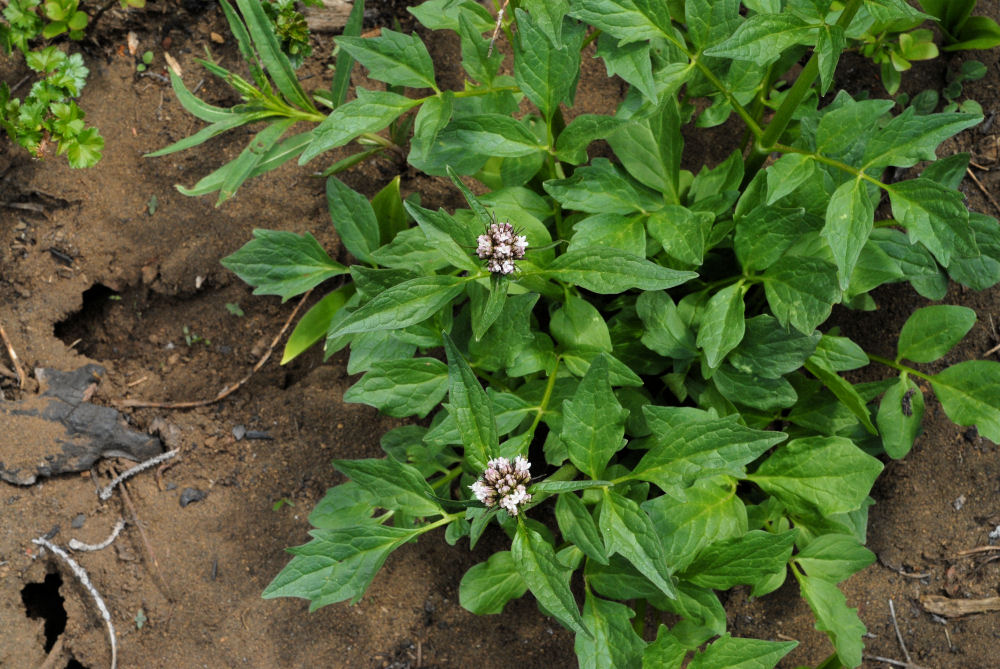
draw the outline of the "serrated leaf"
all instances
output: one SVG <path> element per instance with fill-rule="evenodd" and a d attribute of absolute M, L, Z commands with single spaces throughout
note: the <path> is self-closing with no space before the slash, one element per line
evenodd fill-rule
<path fill-rule="evenodd" d="M 706 364 L 711 368 L 717 368 L 728 353 L 739 344 L 745 333 L 745 304 L 743 298 L 744 291 L 742 282 L 738 282 L 716 292 L 708 302 L 703 313 L 695 344 L 704 351 Z"/>
<path fill-rule="evenodd" d="M 726 590 L 740 584 L 753 584 L 767 575 L 783 572 L 792 552 L 798 530 L 791 530 L 777 534 L 754 529 L 742 536 L 712 543 L 703 549 L 684 571 L 683 578 L 697 585 L 718 590 Z"/>
<path fill-rule="evenodd" d="M 913 107 L 907 107 L 902 113 L 895 117 L 870 140 L 862 160 L 865 169 L 880 168 L 887 166 L 910 167 L 923 160 L 935 160 L 937 147 L 941 142 L 963 130 L 982 122 L 982 116 L 963 113 L 945 113 L 917 115 Z"/>
<path fill-rule="evenodd" d="M 645 406 L 643 411 L 652 432 L 650 448 L 633 470 L 633 477 L 655 483 L 667 493 L 682 495 L 678 488 L 685 488 L 698 479 L 724 474 L 741 479 L 745 473 L 744 467 L 776 444 L 788 437 L 783 433 L 750 429 L 739 424 L 736 416 L 716 418 L 701 410 L 666 407 Z"/>
<path fill-rule="evenodd" d="M 342 242 L 349 252 L 362 261 L 371 263 L 371 252 L 380 246 L 379 226 L 374 210 L 366 197 L 355 191 L 331 175 L 326 182 L 326 200 L 330 217 Z"/>
<path fill-rule="evenodd" d="M 387 91 L 371 91 L 356 87 L 357 98 L 338 107 L 313 130 L 314 139 L 305 149 L 299 159 L 299 164 L 303 165 L 325 151 L 344 145 L 361 134 L 381 130 L 409 109 L 420 104 L 420 100 L 415 100 Z"/>
<path fill-rule="evenodd" d="M 812 228 L 803 208 L 792 209 L 766 206 L 759 206 L 752 209 L 744 215 L 737 215 L 733 243 L 737 258 L 746 271 L 763 271 L 778 261 L 794 242 L 801 238 L 802 234 Z"/>
<path fill-rule="evenodd" d="M 406 86 L 416 88 L 436 88 L 433 63 L 425 45 L 418 36 L 403 34 L 383 27 L 378 37 L 340 37 L 336 39 L 337 45 L 369 70 L 368 77 L 396 86 Z"/>
<path fill-rule="evenodd" d="M 572 492 L 566 492 L 558 495 L 555 507 L 555 514 L 560 531 L 565 540 L 577 546 L 585 555 L 601 564 L 609 564 L 605 549 L 593 517 L 579 497 Z M 538 490 L 537 484 L 531 489 Z"/>
<path fill-rule="evenodd" d="M 662 545 L 650 518 L 634 501 L 605 488 L 599 521 L 599 526 L 609 555 L 617 553 L 627 560 L 653 583 L 667 598 L 675 598 L 677 594 L 671 575 L 671 571 L 666 562 Z"/>
<path fill-rule="evenodd" d="M 767 492 L 777 497 L 791 508 L 814 507 L 822 514 L 831 515 L 855 510 L 863 503 L 883 466 L 877 459 L 863 452 L 850 440 L 844 437 L 809 437 L 792 440 L 769 456 L 749 478 Z"/>
<path fill-rule="evenodd" d="M 608 137 L 608 141 L 630 175 L 642 184 L 663 194 L 663 199 L 669 204 L 679 204 L 681 195 L 679 181 L 681 156 L 685 143 L 680 130 L 682 121 L 677 101 L 670 95 L 665 95 L 658 105 L 647 115 L 632 118 L 624 125 Z M 641 204 L 642 210 L 651 211 L 660 207 L 660 202 L 654 205 Z"/>
<path fill-rule="evenodd" d="M 647 228 L 651 237 L 660 242 L 665 252 L 673 258 L 687 265 L 701 266 L 706 248 L 706 241 L 714 219 L 712 213 L 700 211 L 693 211 L 683 206 L 667 204 L 664 208 L 652 213 L 647 220 Z"/>
<path fill-rule="evenodd" d="M 612 456 L 623 447 L 624 424 L 628 412 L 622 408 L 612 390 L 608 376 L 608 362 L 602 354 L 595 359 L 571 399 L 563 402 L 563 423 L 560 437 L 567 447 L 570 459 L 576 467 L 593 479 L 598 479 Z"/>
<path fill-rule="evenodd" d="M 469 569 L 462 578 L 459 587 L 459 603 L 465 609 L 479 615 L 501 613 L 507 602 L 522 597 L 527 590 L 527 586 L 509 551 L 498 551 L 489 557 L 487 561 L 478 563 Z"/>
<path fill-rule="evenodd" d="M 656 88 L 656 82 L 654 78 L 651 59 L 651 47 L 649 43 L 637 42 L 622 44 L 614 37 L 606 33 L 601 33 L 597 41 L 596 55 L 604 61 L 608 77 L 617 76 L 639 90 L 647 100 L 653 101 L 657 99 Z"/>
<path fill-rule="evenodd" d="M 794 45 L 808 43 L 812 38 L 816 29 L 794 14 L 783 13 L 781 14 L 760 14 L 750 17 L 741 23 L 734 33 L 720 44 L 705 50 L 705 55 L 750 61 L 766 66 L 779 58 L 784 50 Z"/>
<path fill-rule="evenodd" d="M 647 290 L 659 290 L 674 287 L 696 277 L 696 273 L 670 269 L 616 249 L 596 247 L 587 247 L 562 254 L 545 268 L 538 271 L 540 275 L 580 286 L 590 291 L 602 294 L 616 294 L 632 288 Z"/>
<path fill-rule="evenodd" d="M 578 168 L 569 179 L 552 179 L 544 182 L 543 186 L 546 192 L 562 204 L 564 208 L 593 213 L 627 214 L 633 212 L 648 212 L 661 208 L 663 204 L 662 196 L 634 180 L 627 174 L 604 158 L 595 158 L 589 166 Z M 616 134 L 622 133 L 628 126 L 618 130 Z"/>
<path fill-rule="evenodd" d="M 774 379 L 779 378 L 800 368 L 808 357 L 813 354 L 821 337 L 818 332 L 807 335 L 780 326 L 776 319 L 769 315 L 763 314 L 746 320 L 746 332 L 739 345 L 729 354 L 728 361 L 733 367 L 742 372 Z"/>
<path fill-rule="evenodd" d="M 559 135 L 556 141 L 556 155 L 562 161 L 577 165 L 587 161 L 586 149 L 590 143 L 598 139 L 606 138 L 623 125 L 625 121 L 609 116 L 590 114 L 581 114 L 572 120 Z"/>
<path fill-rule="evenodd" d="M 537 532 L 526 527 L 524 523 L 519 522 L 511 548 L 512 557 L 532 593 L 541 605 L 564 625 L 578 634 L 591 635 L 581 615 L 569 586 L 570 571 L 557 560 L 552 546 Z"/>
<path fill-rule="evenodd" d="M 588 628 L 592 632 L 592 636 L 577 634 L 574 646 L 580 669 L 639 669 L 645 643 L 636 633 L 631 623 L 634 612 L 622 603 L 602 599 L 587 591 L 583 612 L 583 619 Z"/>
<path fill-rule="evenodd" d="M 844 595 L 834 584 L 822 579 L 805 576 L 798 576 L 803 598 L 807 601 L 817 618 L 816 629 L 827 633 L 834 645 L 839 661 L 848 667 L 857 667 L 862 663 L 863 637 L 867 629 L 857 616 L 857 609 L 848 608 Z"/>
<path fill-rule="evenodd" d="M 403 512 L 415 516 L 428 516 L 439 515 L 443 513 L 434 493 L 422 474 L 412 466 L 389 457 L 382 459 L 335 460 L 332 465 L 376 498 L 379 507 Z"/>
<path fill-rule="evenodd" d="M 467 278 L 448 276 L 430 276 L 415 278 L 394 286 L 360 307 L 328 333 L 328 338 L 359 332 L 365 332 L 383 329 L 398 330 L 421 322 L 431 317 L 463 291 Z"/>
<path fill-rule="evenodd" d="M 222 259 L 221 263 L 255 288 L 254 294 L 279 295 L 284 301 L 309 290 L 331 277 L 347 273 L 347 268 L 331 259 L 315 239 L 308 232 L 301 236 L 291 232 L 255 229 L 253 239 L 236 252 Z"/>
<path fill-rule="evenodd" d="M 792 192 L 800 185 L 811 177 L 815 169 L 815 162 L 810 155 L 795 153 L 790 153 L 782 156 L 767 168 L 767 193 L 766 205 L 770 206 L 786 195 Z"/>
<path fill-rule="evenodd" d="M 478 114 L 454 119 L 441 133 L 441 141 L 456 142 L 470 151 L 480 155 L 512 158 L 534 154 L 543 149 L 536 137 L 522 122 L 503 114 Z"/>
<path fill-rule="evenodd" d="M 695 655 L 687 669 L 713 669 L 721 667 L 728 669 L 772 669 L 786 655 L 798 645 L 797 641 L 774 642 L 758 639 L 732 637 L 727 633 L 712 643 L 703 651 Z"/>
<path fill-rule="evenodd" d="M 554 43 L 532 16 L 518 7 L 514 12 L 518 28 L 517 37 L 514 43 L 514 75 L 516 83 L 541 112 L 545 118 L 551 118 L 561 102 L 571 106 L 580 69 L 580 46 L 583 30 L 574 26 L 571 32 L 564 29 L 561 43 Z"/>
<path fill-rule="evenodd" d="M 574 3 L 569 15 L 620 39 L 623 44 L 661 37 L 672 33 L 671 18 L 665 3 L 654 0 L 580 0 Z"/>
<path fill-rule="evenodd" d="M 647 645 L 643 655 L 643 669 L 681 669 L 684 660 L 688 653 L 688 648 L 676 638 L 664 624 L 659 625 L 655 641 Z"/>
<path fill-rule="evenodd" d="M 956 364 L 929 378 L 931 385 L 945 412 L 952 421 L 961 426 L 974 425 L 982 435 L 995 443 L 1000 443 L 1000 363 L 992 361 L 971 360 Z"/>
<path fill-rule="evenodd" d="M 310 600 L 310 612 L 326 605 L 346 600 L 357 603 L 391 552 L 421 533 L 420 529 L 400 528 L 376 524 L 366 524 L 354 527 L 313 531 L 313 540 L 307 544 L 289 549 L 294 557 L 265 589 L 261 597 L 268 599 L 279 597 L 300 597 Z"/>
<path fill-rule="evenodd" d="M 888 190 L 894 218 L 906 229 L 911 241 L 921 241 L 946 268 L 953 256 L 975 257 L 979 254 L 974 235 L 969 225 L 969 213 L 959 192 L 923 177 L 894 184 Z"/>
<path fill-rule="evenodd" d="M 821 381 L 858 419 L 869 433 L 875 435 L 877 431 L 873 423 L 866 403 L 860 396 L 851 384 L 840 376 L 820 358 L 813 357 L 805 362 L 805 369 Z"/>
<path fill-rule="evenodd" d="M 449 414 L 455 419 L 465 447 L 466 457 L 476 470 L 485 470 L 487 462 L 496 454 L 499 448 L 499 439 L 493 407 L 475 374 L 461 355 L 450 336 L 446 332 L 443 336 L 448 360 L 449 403 Z"/>
<path fill-rule="evenodd" d="M 793 559 L 805 572 L 808 576 L 824 580 L 834 584 L 841 582 L 875 562 L 876 558 L 875 554 L 861 545 L 855 537 L 844 534 L 825 534 L 812 539 Z"/>
<path fill-rule="evenodd" d="M 770 266 L 763 276 L 766 297 L 772 311 L 782 325 L 791 325 L 804 334 L 810 334 L 830 315 L 833 303 L 839 301 L 840 293 L 834 266 L 819 258 L 803 256 L 786 255 Z"/>
<path fill-rule="evenodd" d="M 937 360 L 946 354 L 966 336 L 976 322 L 976 312 L 970 308 L 956 305 L 933 305 L 915 310 L 903 325 L 897 345 L 899 359 L 905 359 L 919 363 L 928 363 Z"/>
<path fill-rule="evenodd" d="M 714 373 L 711 380 L 722 396 L 734 403 L 767 412 L 776 411 L 796 404 L 797 395 L 790 383 L 784 378 L 768 378 L 740 371 L 727 364 L 723 364 Z"/>
<path fill-rule="evenodd" d="M 821 234 L 830 246 L 838 269 L 839 283 L 841 290 L 846 290 L 859 257 L 874 226 L 874 205 L 868 194 L 866 182 L 857 177 L 840 185 L 832 195 L 826 211 L 826 221 Z"/>
<path fill-rule="evenodd" d="M 415 415 L 423 418 L 438 405 L 446 393 L 448 379 L 447 366 L 434 358 L 415 358 L 374 363 L 361 379 L 344 393 L 343 401 L 364 403 L 377 408 L 388 416 L 405 417 Z"/>
<path fill-rule="evenodd" d="M 310 524 L 319 529 L 342 529 L 376 522 L 372 517 L 377 507 L 377 499 L 353 481 L 348 481 L 328 489 L 326 493 L 309 514 L 308 520 Z"/>

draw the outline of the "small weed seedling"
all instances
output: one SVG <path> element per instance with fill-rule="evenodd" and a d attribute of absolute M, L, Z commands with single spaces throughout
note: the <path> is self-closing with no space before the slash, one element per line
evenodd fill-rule
<path fill-rule="evenodd" d="M 1000 282 L 1000 231 L 994 218 L 969 212 L 959 189 L 968 156 L 936 157 L 940 142 L 982 121 L 962 108 L 940 113 L 893 112 L 894 100 L 832 95 L 838 58 L 846 48 L 865 49 L 866 36 L 900 35 L 883 50 L 894 73 L 933 51 L 918 27 L 926 17 L 902 0 L 519 0 L 501 18 L 514 62 L 489 47 L 497 19 L 475 1 L 431 0 L 409 10 L 429 30 L 455 33 L 467 79 L 456 91 L 441 87 L 422 39 L 386 29 L 377 38 L 359 38 L 363 1 L 354 4 L 329 88 L 305 92 L 261 2 L 222 0 L 251 78 L 202 63 L 239 90 L 245 101 L 229 110 L 205 104 L 170 75 L 181 104 L 210 125 L 158 154 L 162 156 L 250 122 L 264 123 L 244 153 L 183 192 L 231 197 L 242 183 L 296 157 L 301 164 L 355 142 L 354 163 L 392 141 L 382 131 L 411 132 L 407 161 L 422 173 L 448 177 L 469 206 L 449 213 L 402 198 L 398 176 L 369 200 L 331 175 L 326 182 L 326 203 L 340 239 L 357 263 L 349 268 L 333 260 L 311 234 L 264 230 L 222 262 L 261 293 L 290 300 L 337 276 L 338 285 L 301 317 L 286 345 L 283 362 L 320 343 L 327 357 L 349 346 L 348 373 L 362 375 L 343 400 L 369 404 L 389 416 L 427 419 L 391 430 L 381 438 L 386 457 L 332 463 L 348 480 L 330 489 L 308 517 L 315 529 L 263 596 L 306 598 L 312 608 L 359 599 L 391 552 L 436 529 L 453 545 L 477 546 L 485 531 L 505 533 L 510 545 L 467 571 L 459 586 L 460 603 L 475 613 L 494 614 L 530 590 L 542 610 L 574 633 L 581 667 L 774 667 L 796 644 L 731 637 L 718 592 L 745 585 L 758 598 L 792 580 L 834 645 L 828 666 L 860 666 L 865 627 L 836 585 L 876 559 L 865 546 L 870 489 L 887 459 L 905 457 L 920 431 L 927 392 L 934 392 L 948 417 L 1000 442 L 1000 362 L 976 360 L 934 366 L 974 327 L 974 311 L 945 303 L 918 309 L 905 321 L 893 357 L 876 357 L 826 324 L 834 305 L 871 311 L 879 285 L 904 281 L 929 300 L 944 299 L 949 279 L 979 290 Z M 613 114 L 564 116 L 574 103 L 583 57 L 593 52 L 629 89 Z M 735 116 L 751 141 L 745 152 L 738 136 L 727 159 L 694 172 L 683 168 L 686 136 Z M 346 93 L 354 60 L 380 85 Z M 888 378 L 854 384 L 844 374 L 875 364 Z M 587 149 L 598 139 L 609 148 L 593 159 Z"/>

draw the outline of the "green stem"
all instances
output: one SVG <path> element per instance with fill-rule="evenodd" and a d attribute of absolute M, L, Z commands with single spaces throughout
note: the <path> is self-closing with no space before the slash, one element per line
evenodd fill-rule
<path fill-rule="evenodd" d="M 911 367 L 902 364 L 897 361 L 892 360 L 876 355 L 868 354 L 868 358 L 872 361 L 882 364 L 896 370 L 910 374 L 917 377 L 928 381 L 932 381 L 932 376 L 921 372 Z"/>
<path fill-rule="evenodd" d="M 635 616 L 633 619 L 633 628 L 640 638 L 643 636 L 644 630 L 646 609 L 647 609 L 647 599 L 639 599 L 635 601 Z"/>
<path fill-rule="evenodd" d="M 460 475 L 462 471 L 462 467 L 459 465 L 450 470 L 448 470 L 446 474 L 439 479 L 430 484 L 432 488 L 436 490 L 453 480 Z"/>
<path fill-rule="evenodd" d="M 808 93 L 819 74 L 819 56 L 815 50 L 762 134 L 758 134 L 758 140 L 746 163 L 744 183 L 748 183 L 761 168 L 768 154 L 773 150 L 773 146 L 781 137 L 791 120 L 794 113 Z M 846 30 L 862 3 L 862 0 L 848 0 L 847 4 L 838 19 L 836 25 Z"/>
<path fill-rule="evenodd" d="M 547 410 L 548 405 L 551 399 L 555 384 L 558 370 L 561 358 L 557 358 L 556 363 L 548 378 L 546 387 L 542 399 L 536 412 L 536 416 L 528 430 L 533 439 L 534 433 L 544 414 Z"/>
<path fill-rule="evenodd" d="M 812 151 L 807 150 L 778 143 L 770 146 L 770 150 L 776 151 L 780 153 L 796 153 L 809 156 L 816 161 L 836 168 L 853 175 L 857 178 L 866 180 L 875 185 L 888 192 L 892 191 L 891 186 L 867 174 L 862 170 L 842 162 Z"/>

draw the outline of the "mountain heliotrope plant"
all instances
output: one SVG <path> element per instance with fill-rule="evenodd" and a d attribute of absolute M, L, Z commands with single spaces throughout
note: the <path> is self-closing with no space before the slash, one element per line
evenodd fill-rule
<path fill-rule="evenodd" d="M 305 597 L 313 608 L 360 598 L 392 550 L 440 528 L 449 544 L 475 546 L 486 531 L 507 533 L 511 546 L 470 569 L 459 585 L 460 603 L 475 613 L 492 614 L 530 590 L 543 612 L 574 632 L 580 665 L 588 667 L 771 667 L 796 644 L 731 637 L 719 593 L 742 585 L 758 598 L 793 580 L 834 646 L 828 666 L 861 664 L 865 627 L 836 585 L 875 560 L 865 545 L 870 490 L 886 458 L 903 458 L 919 433 L 926 393 L 933 392 L 952 421 L 1000 441 L 1000 364 L 984 361 L 940 362 L 976 323 L 974 311 L 941 303 L 916 310 L 904 324 L 894 358 L 875 357 L 825 323 L 834 307 L 874 310 L 874 288 L 903 281 L 930 301 L 944 298 L 949 279 L 980 290 L 1000 281 L 1000 234 L 994 219 L 967 210 L 959 190 L 969 156 L 935 157 L 939 143 L 982 120 L 969 113 L 892 114 L 893 101 L 833 93 L 838 58 L 872 22 L 910 22 L 917 11 L 902 0 L 512 0 L 499 37 L 510 42 L 512 62 L 490 46 L 494 17 L 469 0 L 432 0 L 410 10 L 427 29 L 457 32 L 466 80 L 458 91 L 442 88 L 421 38 L 385 29 L 375 38 L 359 38 L 361 2 L 339 48 L 331 89 L 306 94 L 256 2 L 239 0 L 228 11 L 254 82 L 221 71 L 246 99 L 232 110 L 211 106 L 189 94 L 176 74 L 172 80 L 183 104 L 212 125 L 170 149 L 184 148 L 252 120 L 267 123 L 241 155 L 188 190 L 230 197 L 244 180 L 298 156 L 301 164 L 356 141 L 361 159 L 387 138 L 379 131 L 410 132 L 408 162 L 429 175 L 448 175 L 469 206 L 452 212 L 422 207 L 417 196 L 401 198 L 398 176 L 370 201 L 331 175 L 325 189 L 332 222 L 356 265 L 339 264 L 308 234 L 265 230 L 223 262 L 260 293 L 291 299 L 338 275 L 341 283 L 300 320 L 285 349 L 285 361 L 321 341 L 327 357 L 349 346 L 348 372 L 362 375 L 343 399 L 416 421 L 383 435 L 384 458 L 333 462 L 349 480 L 331 489 L 310 515 L 313 533 L 263 595 Z M 571 114 L 582 58 L 595 56 L 629 87 L 613 115 Z M 684 169 L 684 137 L 736 115 L 745 135 L 735 132 L 729 158 L 694 172 Z M 355 60 L 387 88 L 359 89 L 345 102 L 349 68 Z M 890 376 L 881 381 L 853 384 L 844 374 L 874 364 Z"/>

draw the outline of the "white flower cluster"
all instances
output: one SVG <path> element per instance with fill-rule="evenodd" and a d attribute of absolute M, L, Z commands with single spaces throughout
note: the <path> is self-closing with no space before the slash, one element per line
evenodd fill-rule
<path fill-rule="evenodd" d="M 512 274 L 516 269 L 515 261 L 523 258 L 528 244 L 526 237 L 522 235 L 516 235 L 513 226 L 509 223 L 498 223 L 494 222 L 489 225 L 486 232 L 478 237 L 477 256 L 487 262 L 487 268 L 491 273 L 505 275 Z"/>
<path fill-rule="evenodd" d="M 526 486 L 530 481 L 530 463 L 522 456 L 517 456 L 513 463 L 505 457 L 494 458 L 488 462 L 488 467 L 479 480 L 469 486 L 478 500 L 488 507 L 494 507 L 499 501 L 499 506 L 513 516 L 518 515 L 518 507 L 531 500 L 531 495 L 527 493 Z"/>

